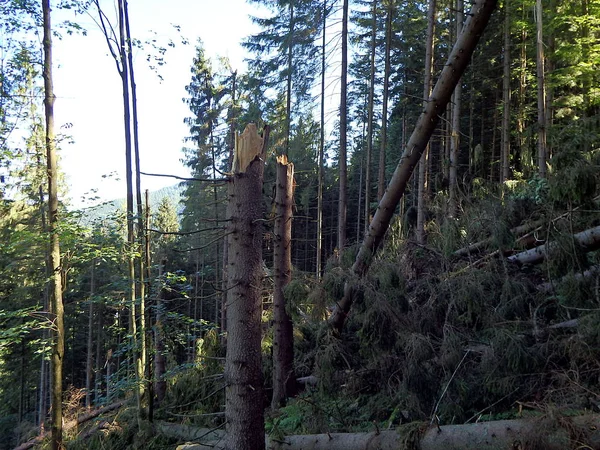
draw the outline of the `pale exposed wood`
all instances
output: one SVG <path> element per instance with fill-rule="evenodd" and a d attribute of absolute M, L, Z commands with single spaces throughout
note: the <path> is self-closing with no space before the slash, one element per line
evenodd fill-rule
<path fill-rule="evenodd" d="M 227 349 L 225 369 L 226 393 L 226 417 L 227 427 L 226 448 L 234 450 L 260 450 L 264 444 L 263 389 L 263 380 L 261 360 L 261 318 L 262 312 L 261 291 L 263 274 L 262 245 L 262 221 L 263 215 L 262 194 L 264 163 L 269 130 L 266 126 L 262 137 L 258 136 L 255 124 L 249 124 L 237 141 L 234 158 L 234 173 L 229 177 L 227 214 L 229 219 L 228 226 L 228 285 L 226 309 L 227 313 Z"/>
<path fill-rule="evenodd" d="M 507 258 L 509 262 L 524 264 L 533 264 L 541 262 L 552 250 L 556 248 L 557 244 L 555 243 L 549 243 L 549 244 L 536 247 L 532 249 L 514 255 Z M 573 238 L 585 251 L 592 251 L 600 248 L 600 226 L 583 231 L 574 235 Z"/>
<path fill-rule="evenodd" d="M 542 448 L 548 450 L 563 450 L 571 448 L 587 448 L 596 449 L 600 448 L 600 415 L 588 415 L 571 418 L 547 419 L 549 418 L 505 420 L 462 425 L 431 426 L 414 424 L 402 426 L 395 430 L 374 431 L 369 433 L 332 433 L 313 435 L 288 436 L 281 440 L 270 439 L 266 437 L 266 449 L 273 450 L 395 450 L 402 448 L 418 448 L 422 450 L 501 450 L 523 448 Z M 178 446 L 177 450 L 223 449 L 222 441 L 206 441 L 202 444 L 186 444 Z"/>

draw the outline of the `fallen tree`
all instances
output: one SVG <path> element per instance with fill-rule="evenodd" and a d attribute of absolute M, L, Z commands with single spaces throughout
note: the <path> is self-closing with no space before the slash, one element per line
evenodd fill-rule
<path fill-rule="evenodd" d="M 600 415 L 588 415 L 569 418 L 569 417 L 504 420 L 461 425 L 431 426 L 424 424 L 414 423 L 401 426 L 396 430 L 375 431 L 368 433 L 333 433 L 310 435 L 289 436 L 279 440 L 266 437 L 266 449 L 273 450 L 367 450 L 373 449 L 386 450 L 410 449 L 433 450 L 482 450 L 538 448 L 549 450 L 562 450 L 578 448 L 600 449 Z M 177 446 L 177 450 L 195 450 L 224 449 L 224 445 L 221 440 L 196 444 L 185 444 Z"/>
<path fill-rule="evenodd" d="M 474 50 L 496 6 L 497 0 L 476 0 L 463 27 L 463 31 L 458 38 L 439 78 L 419 118 L 386 191 L 380 202 L 352 268 L 353 273 L 362 278 L 368 270 L 374 255 L 381 243 L 399 202 L 403 195 L 409 180 L 425 149 L 449 101 L 454 90 L 469 63 Z M 337 304 L 329 320 L 330 325 L 339 333 L 342 329 L 354 299 L 354 287 L 346 282 L 343 297 Z"/>
<path fill-rule="evenodd" d="M 535 264 L 544 260 L 549 253 L 558 247 L 556 243 L 549 243 L 514 255 L 507 258 L 509 262 L 524 264 Z M 586 251 L 592 251 L 600 248 L 600 226 L 589 229 L 573 235 L 574 240 Z"/>
<path fill-rule="evenodd" d="M 90 411 L 80 415 L 75 419 L 63 422 L 63 430 L 67 432 L 86 422 L 103 414 L 119 408 L 124 405 L 124 402 L 117 402 L 110 405 L 105 406 L 96 410 Z M 50 436 L 50 432 L 46 432 L 18 446 L 13 450 L 25 450 L 30 449 L 37 445 Z"/>

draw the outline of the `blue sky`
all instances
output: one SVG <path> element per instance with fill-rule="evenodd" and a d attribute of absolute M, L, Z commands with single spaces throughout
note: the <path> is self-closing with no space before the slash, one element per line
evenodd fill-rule
<path fill-rule="evenodd" d="M 188 172 L 180 163 L 183 138 L 188 134 L 183 120 L 190 112 L 181 99 L 186 96 L 184 86 L 190 82 L 190 68 L 197 38 L 202 38 L 208 57 L 225 56 L 229 58 L 234 69 L 245 70 L 244 53 L 239 42 L 254 31 L 248 14 L 259 15 L 258 11 L 244 0 L 129 0 L 132 36 L 144 41 L 155 33 L 157 40 L 166 43 L 170 37 L 177 45 L 166 53 L 166 65 L 159 69 L 164 81 L 148 68 L 145 50 L 135 50 L 134 58 L 138 96 L 141 166 L 143 171 L 187 176 Z M 56 103 L 55 108 L 57 128 L 73 137 L 73 143 L 61 145 L 61 167 L 66 175 L 73 207 L 88 205 L 80 199 L 95 188 L 101 201 L 125 196 L 122 92 L 119 76 L 103 36 L 89 16 L 73 17 L 62 12 L 55 15 L 55 25 L 62 19 L 74 20 L 87 30 L 87 36 L 74 35 L 55 40 L 54 67 Z M 176 183 L 174 179 L 142 177 L 142 189 L 153 190 Z M 172 24 L 181 26 L 181 34 L 189 40 L 189 45 L 181 45 Z M 105 12 L 114 13 L 113 1 L 104 1 Z"/>

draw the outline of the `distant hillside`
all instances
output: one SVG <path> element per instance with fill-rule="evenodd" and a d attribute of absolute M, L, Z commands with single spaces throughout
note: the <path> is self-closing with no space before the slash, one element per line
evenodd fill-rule
<path fill-rule="evenodd" d="M 126 199 L 122 198 L 102 203 L 92 207 L 82 209 L 82 221 L 84 225 L 90 225 L 98 220 L 104 219 L 112 215 L 121 210 L 125 210 L 126 204 Z M 178 183 L 177 185 L 169 186 L 149 193 L 149 199 L 151 208 L 156 208 L 163 198 L 168 198 L 180 214 L 182 210 L 180 203 L 181 198 L 182 200 L 183 189 Z"/>

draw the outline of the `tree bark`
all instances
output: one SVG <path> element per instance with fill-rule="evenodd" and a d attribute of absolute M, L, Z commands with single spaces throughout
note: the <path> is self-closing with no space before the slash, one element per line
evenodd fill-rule
<path fill-rule="evenodd" d="M 457 182 L 458 170 L 458 162 L 460 142 L 460 135 L 461 131 L 460 127 L 462 92 L 462 85 L 460 79 L 455 88 L 453 95 L 452 127 L 451 131 L 449 169 L 449 217 L 455 217 L 458 206 L 458 200 L 457 196 L 458 192 Z M 462 0 L 456 0 L 455 24 L 456 26 L 456 40 L 458 41 L 462 28 L 464 5 Z"/>
<path fill-rule="evenodd" d="M 536 0 L 536 5 L 535 10 L 536 14 L 537 44 L 537 75 L 538 111 L 538 173 L 540 178 L 546 178 L 547 174 L 546 159 L 546 130 L 547 126 L 546 111 L 545 71 L 544 64 L 543 24 L 543 9 L 541 0 Z"/>
<path fill-rule="evenodd" d="M 483 32 L 496 5 L 496 0 L 478 0 L 474 4 L 460 36 L 453 49 L 438 81 L 423 111 L 409 140 L 384 196 L 381 201 L 369 228 L 369 232 L 362 244 L 352 268 L 353 273 L 362 277 L 367 271 L 387 229 L 412 173 L 422 154 L 446 106 L 455 87 L 465 70 L 480 37 Z M 341 332 L 347 315 L 353 302 L 353 289 L 348 282 L 344 290 L 344 296 L 336 306 L 328 322 L 336 331 Z"/>
<path fill-rule="evenodd" d="M 63 449 L 62 402 L 62 395 L 64 348 L 65 344 L 64 311 L 62 293 L 62 273 L 59 234 L 58 228 L 59 224 L 58 211 L 59 207 L 58 194 L 58 161 L 56 151 L 54 123 L 54 102 L 52 61 L 52 34 L 50 0 L 42 0 L 43 20 L 43 36 L 44 64 L 43 68 L 45 120 L 46 131 L 45 135 L 48 185 L 48 218 L 50 245 L 50 266 L 52 273 L 50 282 L 51 286 L 51 316 L 53 320 L 52 335 L 52 353 L 51 361 L 53 382 L 51 395 L 52 401 L 51 449 L 56 450 Z"/>
<path fill-rule="evenodd" d="M 293 366 L 294 355 L 293 338 L 293 323 L 286 309 L 284 290 L 291 280 L 292 265 L 291 260 L 292 214 L 294 178 L 294 167 L 292 163 L 288 163 L 286 155 L 277 158 L 277 174 L 275 203 L 276 213 L 274 228 L 274 287 L 273 298 L 274 318 L 273 341 L 273 393 L 271 407 L 275 409 L 285 405 L 286 399 L 295 394 L 296 388 Z"/>
<path fill-rule="evenodd" d="M 562 450 L 572 448 L 600 448 L 600 415 L 587 415 L 571 418 L 565 417 L 553 420 L 548 418 L 504 420 L 461 425 L 431 426 L 410 424 L 401 426 L 396 430 L 375 431 L 368 433 L 333 433 L 310 435 L 287 436 L 283 440 L 265 439 L 268 450 L 393 450 L 401 448 L 418 448 L 422 450 L 502 450 L 512 448 L 542 448 L 548 450 Z M 223 445 L 214 439 L 203 444 L 186 444 L 178 446 L 177 450 L 223 449 Z"/>
<path fill-rule="evenodd" d="M 371 199 L 371 167 L 373 148 L 373 126 L 374 106 L 375 84 L 375 70 L 376 42 L 377 20 L 377 0 L 372 0 L 372 14 L 370 56 L 370 73 L 368 98 L 366 151 L 365 174 L 364 213 L 364 219 L 365 235 L 370 222 L 371 211 L 370 207 Z"/>
<path fill-rule="evenodd" d="M 505 0 L 504 5 L 505 10 L 504 37 L 503 68 L 503 112 L 501 142 L 501 163 L 500 182 L 503 183 L 509 178 L 510 148 L 510 103 L 511 99 L 510 80 L 510 66 L 511 62 L 510 57 L 510 46 L 511 42 L 510 35 L 510 0 Z"/>
<path fill-rule="evenodd" d="M 166 360 L 164 340 L 163 322 L 164 310 L 164 304 L 162 300 L 163 291 L 162 286 L 164 282 L 164 260 L 159 262 L 158 271 L 158 280 L 156 292 L 156 315 L 154 329 L 155 350 L 154 365 L 154 376 L 155 380 L 154 391 L 156 398 L 156 405 L 160 406 L 166 394 L 166 382 L 165 378 L 166 370 Z M 195 272 L 197 277 L 198 271 Z"/>
<path fill-rule="evenodd" d="M 385 55 L 384 78 L 382 106 L 382 119 L 381 138 L 378 169 L 378 182 L 377 199 L 380 201 L 385 191 L 385 170 L 386 158 L 388 110 L 390 69 L 391 63 L 391 48 L 393 21 L 393 17 L 395 13 L 395 5 L 393 1 L 389 1 L 387 7 L 385 38 Z"/>
<path fill-rule="evenodd" d="M 550 243 L 547 245 L 542 245 L 518 254 L 511 256 L 507 258 L 509 262 L 524 264 L 533 264 L 541 262 L 544 258 L 558 246 L 554 243 Z M 573 238 L 586 252 L 592 251 L 600 248 L 600 226 L 583 231 L 574 235 Z"/>
<path fill-rule="evenodd" d="M 326 35 L 327 13 L 327 0 L 323 0 L 322 18 L 321 71 L 321 94 L 320 117 L 320 137 L 318 161 L 318 183 L 317 216 L 316 256 L 316 273 L 317 279 L 320 279 L 322 274 L 322 250 L 323 238 L 322 234 L 323 224 L 323 198 L 324 158 L 325 136 L 325 87 L 326 65 Z"/>
<path fill-rule="evenodd" d="M 93 307 L 95 292 L 95 267 L 96 261 L 94 257 L 92 261 L 91 269 L 90 292 L 88 310 L 88 328 L 87 345 L 86 368 L 86 389 L 85 394 L 86 408 L 91 408 L 92 400 L 92 381 L 94 369 L 93 368 L 93 322 L 94 312 Z"/>
<path fill-rule="evenodd" d="M 228 330 L 226 363 L 225 367 L 227 436 L 224 448 L 231 450 L 259 450 L 264 448 L 263 390 L 263 381 L 261 363 L 261 327 L 262 305 L 261 299 L 262 269 L 262 190 L 264 166 L 269 129 L 265 127 L 262 138 L 258 135 L 255 124 L 249 124 L 236 143 L 233 168 L 233 173 L 228 179 L 229 255 L 227 312 Z"/>
<path fill-rule="evenodd" d="M 339 160 L 339 189 L 338 216 L 338 251 L 341 252 L 344 248 L 346 244 L 347 195 L 347 83 L 348 61 L 348 19 L 349 0 L 343 0 L 342 39 L 341 83 L 340 110 L 340 137 Z"/>
<path fill-rule="evenodd" d="M 431 95 L 432 81 L 432 74 L 434 50 L 435 21 L 436 19 L 436 0 L 429 0 L 427 17 L 428 23 L 427 34 L 425 48 L 426 48 L 424 84 L 423 107 L 427 108 L 427 101 Z M 426 191 L 426 169 L 429 152 L 429 145 L 428 143 L 419 161 L 418 174 L 417 213 L 416 238 L 418 243 L 425 244 L 425 213 Z"/>

